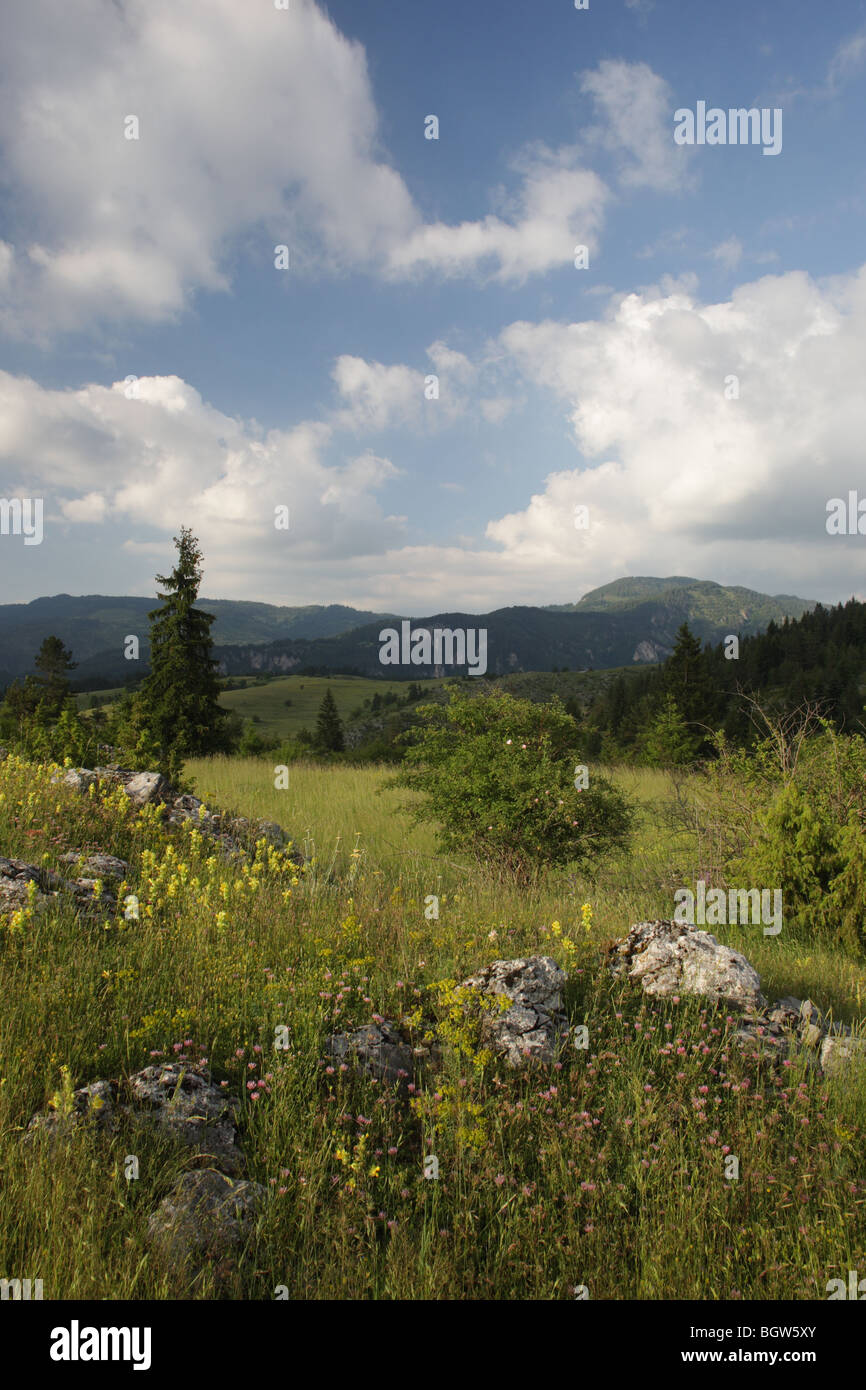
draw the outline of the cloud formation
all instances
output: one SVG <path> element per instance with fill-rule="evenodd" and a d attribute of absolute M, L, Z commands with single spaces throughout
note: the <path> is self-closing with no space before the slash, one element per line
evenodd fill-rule
<path fill-rule="evenodd" d="M 644 63 L 605 62 L 582 78 L 581 90 L 593 100 L 600 120 L 587 140 L 553 150 L 538 142 L 512 156 L 515 183 L 507 214 L 450 224 L 425 223 L 402 178 L 380 147 L 379 118 L 363 46 L 345 37 L 315 0 L 293 0 L 290 9 L 209 0 L 205 23 L 200 8 L 158 0 L 134 6 L 99 0 L 58 7 L 50 0 L 30 0 L 5 12 L 0 50 L 0 169 L 16 210 L 7 241 L 0 242 L 0 329 L 48 343 L 54 335 L 104 322 L 161 322 L 179 316 L 197 291 L 228 292 L 239 247 L 264 268 L 272 267 L 276 245 L 289 245 L 294 272 L 362 270 L 394 282 L 433 273 L 513 284 L 571 263 L 577 243 L 596 251 L 612 189 L 588 164 L 595 150 L 613 154 L 621 187 L 673 191 L 682 181 L 684 153 L 671 144 L 666 84 Z"/>

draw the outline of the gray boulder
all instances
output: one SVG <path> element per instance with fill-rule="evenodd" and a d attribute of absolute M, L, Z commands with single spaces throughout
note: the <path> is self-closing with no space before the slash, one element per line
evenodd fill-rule
<path fill-rule="evenodd" d="M 837 1076 L 850 1073 L 855 1067 L 859 1070 L 866 1066 L 866 1038 L 840 1035 L 828 1034 L 822 1040 L 820 1054 L 820 1064 L 826 1076 Z"/>
<path fill-rule="evenodd" d="M 129 864 L 116 856 L 100 853 L 89 853 L 78 850 L 73 850 L 61 856 L 61 862 L 71 864 L 81 863 L 85 877 L 103 879 L 110 878 L 121 880 L 125 879 L 129 873 Z"/>
<path fill-rule="evenodd" d="M 244 1155 L 238 1145 L 235 1118 L 238 1102 L 208 1080 L 201 1067 L 188 1067 L 179 1062 L 163 1066 L 150 1066 L 132 1076 L 125 1087 L 115 1081 L 98 1080 L 74 1091 L 71 1110 L 67 1114 L 53 1108 L 40 1112 L 30 1121 L 29 1131 L 47 1131 L 52 1134 L 65 1134 L 83 1124 L 94 1124 L 97 1129 L 115 1132 L 121 1119 L 144 1128 L 158 1127 L 188 1146 L 197 1162 L 204 1161 L 234 1176 L 244 1170 Z"/>
<path fill-rule="evenodd" d="M 56 774 L 51 777 L 52 782 L 58 782 L 70 787 L 74 790 L 83 793 L 87 791 L 89 787 L 96 784 L 97 778 L 95 771 L 80 768 L 78 769 L 68 769 L 61 774 Z"/>
<path fill-rule="evenodd" d="M 31 895 L 35 911 L 42 911 L 52 900 L 52 893 L 64 883 L 59 876 L 39 866 L 18 859 L 0 858 L 0 915 L 9 915 L 31 904 Z"/>
<path fill-rule="evenodd" d="M 124 785 L 125 794 L 138 806 L 143 806 L 159 800 L 168 785 L 165 778 L 157 772 L 140 772 L 131 777 Z"/>
<path fill-rule="evenodd" d="M 128 1084 L 133 1103 L 133 1113 L 138 1122 L 158 1125 L 203 1156 L 209 1157 L 217 1167 L 232 1175 L 244 1170 L 244 1156 L 237 1143 L 237 1128 L 235 1118 L 238 1102 L 209 1080 L 202 1068 L 176 1063 L 149 1066 L 131 1077 Z"/>
<path fill-rule="evenodd" d="M 114 1081 L 98 1080 L 74 1091 L 71 1107 L 67 1112 L 60 1108 L 50 1108 L 33 1116 L 28 1126 L 27 1137 L 31 1137 L 35 1134 L 45 1134 L 51 1139 L 68 1136 L 73 1130 L 89 1125 L 100 1131 L 112 1133 L 116 1131 L 118 1123 L 118 1110 L 117 1106 L 118 1086 Z"/>
<path fill-rule="evenodd" d="M 405 1043 L 393 1022 L 385 1020 L 380 1024 L 371 1024 L 352 1033 L 337 1034 L 327 1040 L 326 1049 L 331 1059 L 338 1064 L 355 1062 L 370 1075 L 390 1085 L 405 1087 L 412 1076 L 415 1058 L 411 1047 Z"/>
<path fill-rule="evenodd" d="M 562 1011 L 561 992 L 568 978 L 550 957 L 534 956 L 509 960 L 498 960 L 462 982 L 461 989 L 472 991 L 475 999 L 466 1006 L 480 1018 L 482 1041 L 515 1068 L 527 1061 L 544 1062 L 554 1061 L 568 1029 L 567 1021 Z M 508 1007 L 485 1008 L 481 1001 L 485 998 L 511 1001 Z"/>
<path fill-rule="evenodd" d="M 288 841 L 288 837 L 280 825 L 270 821 L 262 820 L 255 823 L 254 832 L 256 841 L 263 838 L 273 847 L 279 849 L 284 848 Z"/>
<path fill-rule="evenodd" d="M 192 1287 L 200 1282 L 205 1269 L 209 1265 L 219 1286 L 236 1271 L 236 1257 L 253 1232 L 256 1220 L 265 1203 L 266 1190 L 262 1185 L 245 1180 L 237 1181 L 209 1168 L 185 1174 L 171 1194 L 164 1199 L 150 1217 L 148 1225 L 148 1244 L 166 1263 L 176 1267 L 186 1267 Z"/>
<path fill-rule="evenodd" d="M 634 924 L 625 939 L 612 948 L 611 973 L 641 985 L 643 992 L 650 996 L 695 995 L 757 1009 L 764 1005 L 758 974 L 741 953 L 720 944 L 713 935 L 692 925 L 665 920 L 654 920 Z"/>

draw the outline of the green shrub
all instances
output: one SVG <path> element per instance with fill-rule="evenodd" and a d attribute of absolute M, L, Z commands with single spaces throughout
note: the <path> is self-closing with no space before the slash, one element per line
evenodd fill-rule
<path fill-rule="evenodd" d="M 737 801 L 739 851 L 729 859 L 726 869 L 729 879 L 782 890 L 785 927 L 807 936 L 822 935 L 854 954 L 866 949 L 866 741 L 860 735 L 843 736 L 824 723 L 821 733 L 801 743 L 795 759 L 778 761 L 778 745 L 764 739 L 750 754 L 740 750 L 731 758 L 722 749 L 731 802 Z"/>
<path fill-rule="evenodd" d="M 782 889 L 785 926 L 807 934 L 826 925 L 827 896 L 831 880 L 842 870 L 837 830 L 810 800 L 802 788 L 792 781 L 777 794 L 765 816 L 759 837 L 745 854 L 730 866 L 733 879 L 761 887 Z"/>
<path fill-rule="evenodd" d="M 576 725 L 557 698 L 545 705 L 499 693 L 470 697 L 454 689 L 448 705 L 419 706 L 421 724 L 400 737 L 409 745 L 402 768 L 391 783 L 421 793 L 421 800 L 406 808 L 417 822 L 436 821 L 442 849 L 468 852 L 483 861 L 490 861 L 522 883 L 533 879 L 543 866 L 590 863 L 605 852 L 627 842 L 634 815 L 623 794 L 604 777 L 590 772 L 586 788 L 575 787 L 576 765 L 581 763 Z"/>

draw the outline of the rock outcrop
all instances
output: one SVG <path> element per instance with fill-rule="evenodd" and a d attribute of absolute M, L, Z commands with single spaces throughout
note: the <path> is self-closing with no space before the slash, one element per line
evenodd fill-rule
<path fill-rule="evenodd" d="M 220 1172 L 210 1169 L 184 1174 L 172 1193 L 163 1200 L 148 1220 L 148 1243 L 166 1264 L 188 1269 L 190 1290 L 195 1290 L 209 1265 L 219 1289 L 236 1271 L 236 1256 L 253 1231 L 257 1216 L 264 1204 L 267 1190 L 259 1184 L 244 1180 L 235 1180 Z"/>
<path fill-rule="evenodd" d="M 691 995 L 732 1006 L 738 1011 L 735 1038 L 745 1054 L 780 1063 L 795 1056 L 826 1076 L 839 1075 L 853 1067 L 866 1067 L 866 1038 L 854 1036 L 849 1026 L 829 1020 L 812 1001 L 788 996 L 769 1006 L 761 993 L 759 976 L 743 954 L 720 944 L 714 936 L 692 925 L 658 920 L 634 924 L 626 937 L 611 948 L 610 970 L 613 976 L 639 984 L 646 995 L 665 997 Z"/>
<path fill-rule="evenodd" d="M 461 989 L 470 990 L 480 1001 L 485 998 L 511 1002 L 508 1006 L 491 1009 L 480 1007 L 482 1041 L 495 1053 L 504 1057 L 514 1068 L 528 1061 L 547 1062 L 554 1060 L 568 1031 L 568 1023 L 562 1011 L 561 992 L 568 977 L 549 956 L 533 956 L 509 960 L 498 960 L 462 982 Z"/>
<path fill-rule="evenodd" d="M 210 1080 L 203 1067 L 173 1063 L 149 1066 L 125 1081 L 98 1080 L 75 1090 L 68 1105 L 37 1112 L 30 1121 L 25 1140 L 41 1134 L 53 1145 L 85 1126 L 102 1135 L 115 1136 L 123 1126 L 163 1131 L 187 1147 L 195 1169 L 184 1174 L 172 1192 L 149 1217 L 148 1243 L 168 1264 L 187 1267 L 189 1288 L 195 1288 L 210 1265 L 218 1285 L 234 1271 L 236 1254 L 245 1241 L 267 1194 L 261 1185 L 238 1178 L 245 1170 L 245 1157 L 239 1145 L 236 1121 L 238 1102 Z"/>
<path fill-rule="evenodd" d="M 128 872 L 128 866 L 111 856 L 93 855 L 86 862 L 95 876 L 84 876 L 74 879 L 66 879 L 51 871 L 18 859 L 0 858 L 0 916 L 11 914 L 17 910 L 31 906 L 35 912 L 40 912 L 61 895 L 67 895 L 80 915 L 86 918 L 103 918 L 117 909 L 116 897 L 101 881 L 105 869 L 98 873 L 99 861 L 109 861 L 113 865 L 122 865 Z M 78 863 L 81 857 L 78 851 L 64 857 L 65 861 Z"/>
<path fill-rule="evenodd" d="M 690 925 L 657 919 L 638 923 L 632 926 L 626 938 L 612 949 L 611 974 L 641 984 L 644 993 L 654 996 L 695 994 L 745 1007 L 759 1007 L 763 1002 L 758 974 L 742 954 L 720 944 L 713 935 Z"/>
<path fill-rule="evenodd" d="M 412 1078 L 415 1059 L 412 1047 L 403 1040 L 395 1024 L 387 1019 L 380 1023 L 368 1025 L 354 1032 L 334 1035 L 327 1040 L 326 1048 L 329 1058 L 335 1063 L 355 1063 L 370 1075 L 387 1084 L 405 1087 Z"/>
<path fill-rule="evenodd" d="M 100 766 L 94 769 L 69 769 L 57 775 L 57 779 L 81 792 L 86 792 L 90 786 L 101 782 L 119 786 L 136 806 L 164 805 L 166 823 L 175 826 L 190 822 L 204 835 L 216 843 L 229 856 L 236 857 L 249 852 L 258 840 L 265 839 L 269 845 L 287 852 L 291 860 L 301 866 L 305 862 L 304 855 L 297 849 L 288 848 L 290 841 L 283 828 L 274 822 L 230 815 L 224 812 L 209 810 L 200 799 L 190 794 L 182 794 L 170 786 L 164 777 L 156 771 L 136 772 L 114 766 Z"/>
<path fill-rule="evenodd" d="M 233 1176 L 243 1171 L 244 1157 L 237 1141 L 236 1117 L 238 1102 L 209 1080 L 202 1067 L 173 1062 L 162 1066 L 150 1066 L 131 1076 L 125 1084 L 114 1080 L 98 1080 L 73 1091 L 71 1109 L 51 1108 L 35 1114 L 28 1127 L 28 1133 L 40 1132 L 59 1137 L 88 1123 L 108 1133 L 116 1133 L 121 1122 L 166 1132 L 189 1148 L 196 1163 L 205 1163 Z"/>

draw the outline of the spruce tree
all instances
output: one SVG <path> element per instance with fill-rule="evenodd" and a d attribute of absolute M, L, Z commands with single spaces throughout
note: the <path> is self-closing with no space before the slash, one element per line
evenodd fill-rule
<path fill-rule="evenodd" d="M 672 696 L 687 723 L 711 723 L 715 715 L 718 702 L 718 698 L 700 640 L 690 631 L 687 623 L 683 623 L 678 631 L 674 648 L 663 669 L 664 693 Z"/>
<path fill-rule="evenodd" d="M 690 731 L 672 695 L 668 694 L 664 698 L 661 708 L 646 735 L 644 741 L 644 751 L 648 762 L 656 767 L 680 766 L 690 762 L 695 758 L 700 742 Z"/>
<path fill-rule="evenodd" d="M 44 639 L 34 663 L 38 673 L 33 679 L 33 684 L 39 700 L 44 702 L 46 713 L 52 718 L 58 718 L 71 692 L 70 684 L 66 674 L 78 665 L 72 659 L 72 653 L 64 645 L 59 637 L 52 635 Z"/>
<path fill-rule="evenodd" d="M 343 752 L 345 747 L 342 725 L 330 687 L 328 687 L 319 708 L 313 745 L 317 752 Z"/>
<path fill-rule="evenodd" d="M 220 692 L 212 650 L 213 644 L 210 630 L 214 616 L 194 607 L 202 577 L 201 565 L 202 553 L 190 529 L 184 527 L 175 539 L 179 560 L 169 576 L 156 575 L 162 607 L 149 612 L 150 628 L 151 668 L 137 699 L 139 722 L 147 731 L 141 745 L 156 748 L 160 770 L 176 781 L 186 757 L 227 750 L 226 713 L 219 705 Z"/>

